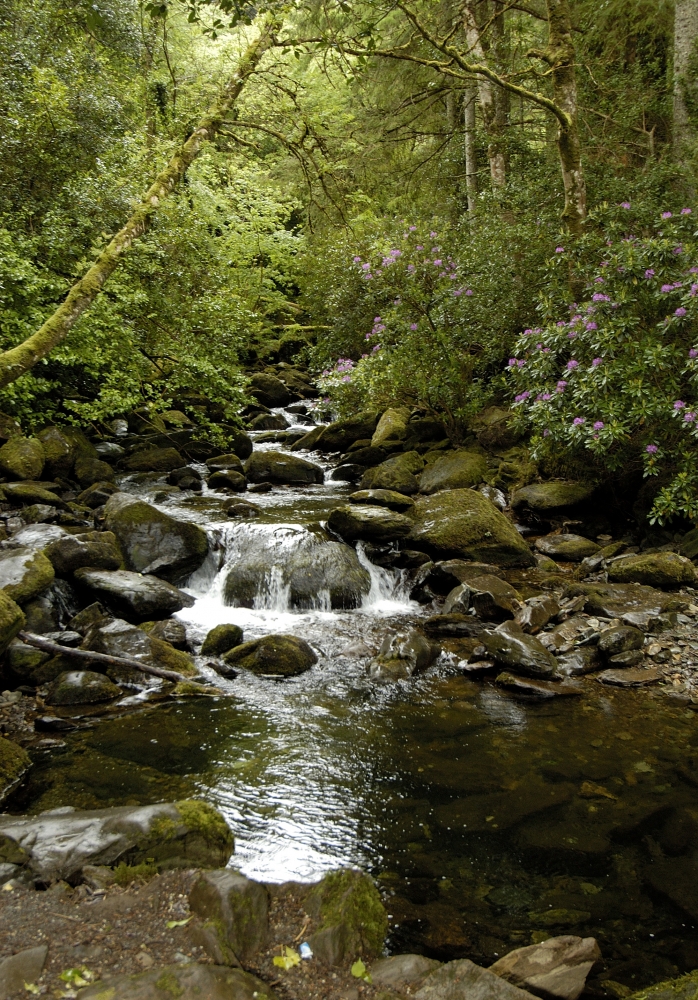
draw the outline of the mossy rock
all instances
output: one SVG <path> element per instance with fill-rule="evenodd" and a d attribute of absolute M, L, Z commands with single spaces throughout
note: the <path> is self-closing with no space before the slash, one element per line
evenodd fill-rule
<path fill-rule="evenodd" d="M 680 553 L 690 559 L 694 560 L 698 558 L 698 528 L 696 528 L 684 535 L 681 541 Z"/>
<path fill-rule="evenodd" d="M 309 939 L 310 946 L 318 959 L 330 965 L 339 965 L 348 963 L 359 957 L 368 958 L 376 957 L 382 953 L 388 928 L 388 919 L 377 888 L 369 876 L 359 871 L 351 869 L 342 869 L 328 874 L 309 893 L 305 905 L 307 912 L 316 920 L 316 929 Z"/>
<path fill-rule="evenodd" d="M 380 489 L 394 491 L 408 496 L 413 495 L 419 491 L 419 483 L 417 476 L 422 470 L 424 466 L 424 460 L 415 450 L 393 456 L 374 468 L 368 469 L 361 480 L 360 489 Z"/>
<path fill-rule="evenodd" d="M 0 737 L 0 804 L 18 787 L 31 764 L 30 758 L 24 749 L 11 741 Z"/>
<path fill-rule="evenodd" d="M 124 860 L 133 865 L 146 862 L 157 865 L 159 869 L 185 867 L 220 868 L 225 866 L 234 850 L 233 834 L 221 813 L 204 801 L 193 799 L 186 799 L 173 804 L 177 815 L 163 815 L 154 819 L 147 834 L 138 840 L 133 848 L 124 856 Z"/>
<path fill-rule="evenodd" d="M 201 874 L 191 890 L 189 897 L 190 910 L 204 922 L 202 929 L 205 937 L 213 937 L 217 960 L 225 964 L 235 965 L 239 962 L 249 963 L 267 944 L 269 929 L 269 893 L 263 885 L 229 869 L 224 869 Z"/>
<path fill-rule="evenodd" d="M 596 487 L 594 483 L 586 483 L 567 481 L 550 481 L 543 483 L 537 483 L 526 486 L 514 493 L 511 500 L 512 509 L 516 510 L 528 508 L 538 513 L 551 513 L 575 506 L 582 503 L 591 497 Z"/>
<path fill-rule="evenodd" d="M 292 635 L 276 635 L 265 636 L 239 645 L 224 655 L 224 660 L 230 665 L 251 671 L 256 674 L 288 677 L 302 674 L 311 668 L 317 661 L 317 656 L 305 640 Z"/>
<path fill-rule="evenodd" d="M 53 581 L 55 574 L 53 566 L 44 553 L 27 546 L 23 546 L 15 549 L 8 549 L 0 553 L 0 587 L 7 597 L 18 604 L 24 603 L 41 594 Z"/>
<path fill-rule="evenodd" d="M 215 627 L 209 631 L 205 638 L 200 651 L 202 656 L 219 656 L 240 645 L 243 640 L 243 631 L 239 626 L 232 624 L 222 624 Z"/>
<path fill-rule="evenodd" d="M 346 541 L 365 540 L 384 542 L 389 542 L 408 536 L 412 526 L 410 519 L 405 515 L 381 506 L 349 504 L 332 509 L 328 521 L 328 527 Z"/>
<path fill-rule="evenodd" d="M 37 438 L 41 443 L 45 456 L 45 468 L 50 476 L 64 478 L 69 475 L 74 465 L 76 453 L 76 445 L 75 440 L 65 434 L 61 428 L 54 426 L 49 426 L 38 432 Z"/>
<path fill-rule="evenodd" d="M 692 586 L 697 580 L 696 570 L 691 560 L 686 557 L 673 552 L 658 552 L 621 557 L 608 564 L 608 578 L 610 582 L 623 583 L 638 583 L 665 589 L 674 589 L 685 585 Z"/>
<path fill-rule="evenodd" d="M 45 701 L 47 705 L 68 706 L 91 704 L 112 700 L 121 696 L 121 689 L 104 675 L 92 671 L 72 670 L 59 674 L 51 684 L 46 695 Z"/>
<path fill-rule="evenodd" d="M 447 453 L 438 458 L 425 469 L 420 478 L 419 483 L 420 491 L 425 494 L 432 494 L 440 490 L 465 488 L 477 485 L 485 480 L 487 476 L 487 462 L 485 456 L 481 453 L 461 449 L 454 452 Z"/>
<path fill-rule="evenodd" d="M 0 590 L 0 653 L 4 651 L 17 634 L 25 625 L 25 616 L 20 607 L 5 590 Z"/>
<path fill-rule="evenodd" d="M 371 440 L 372 447 L 378 447 L 384 442 L 388 440 L 400 440 L 405 438 L 407 431 L 407 426 L 409 419 L 409 410 L 405 407 L 398 408 L 389 408 L 381 416 Z"/>
<path fill-rule="evenodd" d="M 35 438 L 28 438 L 16 436 L 9 439 L 0 449 L 0 468 L 10 479 L 27 480 L 40 480 L 45 461 L 44 451 L 40 441 Z"/>
<path fill-rule="evenodd" d="M 136 451 L 127 460 L 126 467 L 131 471 L 142 471 L 169 472 L 186 466 L 186 462 L 175 448 L 170 447 L 162 448 L 148 448 Z"/>
<path fill-rule="evenodd" d="M 252 454 L 245 464 L 245 473 L 250 483 L 268 482 L 286 484 L 318 484 L 324 482 L 324 471 L 319 465 L 283 452 L 271 451 L 257 451 Z"/>
<path fill-rule="evenodd" d="M 696 1000 L 698 996 L 698 969 L 676 979 L 662 982 L 645 988 L 628 997 L 627 1000 Z"/>
<path fill-rule="evenodd" d="M 6 654 L 7 662 L 13 673 L 23 681 L 27 681 L 33 678 L 34 671 L 51 658 L 51 654 L 41 651 L 18 640 L 10 643 Z"/>
<path fill-rule="evenodd" d="M 68 535 L 48 544 L 43 551 L 53 566 L 56 573 L 61 576 L 68 576 L 79 568 L 88 567 L 109 570 L 116 570 L 123 566 L 123 557 L 118 547 L 115 535 L 110 532 L 88 532 L 84 536 Z"/>
<path fill-rule="evenodd" d="M 370 411 L 360 413 L 355 416 L 333 422 L 320 431 L 312 446 L 323 452 L 346 452 L 355 441 L 365 439 L 371 439 L 376 429 L 379 418 L 378 413 Z M 311 435 L 307 435 L 298 444 L 305 441 Z M 306 448 L 311 446 L 308 444 L 303 444 Z"/>

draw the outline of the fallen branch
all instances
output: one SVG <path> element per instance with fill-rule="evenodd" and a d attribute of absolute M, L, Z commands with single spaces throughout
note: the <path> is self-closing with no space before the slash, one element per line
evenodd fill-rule
<path fill-rule="evenodd" d="M 119 666 L 128 667 L 168 680 L 176 682 L 184 681 L 190 679 L 172 670 L 151 666 L 131 657 L 114 656 L 97 652 L 64 646 L 40 636 L 22 630 L 18 634 L 19 639 L 26 644 L 55 655 L 63 655 L 81 660 L 102 663 L 109 666 Z"/>

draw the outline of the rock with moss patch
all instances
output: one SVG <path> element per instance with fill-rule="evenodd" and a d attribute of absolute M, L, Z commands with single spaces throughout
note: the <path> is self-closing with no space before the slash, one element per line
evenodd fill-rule
<path fill-rule="evenodd" d="M 109 499 L 114 493 L 119 492 L 117 487 L 114 483 L 106 481 L 98 481 L 81 492 L 77 499 L 80 504 L 90 509 L 95 509 L 106 504 Z"/>
<path fill-rule="evenodd" d="M 405 407 L 387 409 L 381 416 L 377 426 L 371 438 L 371 446 L 380 447 L 384 442 L 401 440 L 405 438 L 409 419 L 409 410 Z"/>
<path fill-rule="evenodd" d="M 187 651 L 189 648 L 189 644 L 185 625 L 181 622 L 172 618 L 162 620 L 142 623 L 139 627 L 148 633 L 151 637 L 164 641 L 171 645 L 176 649 Z"/>
<path fill-rule="evenodd" d="M 5 590 L 0 590 L 0 653 L 4 652 L 20 630 L 25 626 L 25 615 L 19 606 Z"/>
<path fill-rule="evenodd" d="M 252 975 L 239 969 L 213 965 L 206 965 L 190 962 L 151 969 L 142 973 L 123 975 L 107 978 L 80 991 L 80 1000 L 188 1000 L 196 998 L 203 1000 L 278 1000 L 278 995 L 268 985 Z"/>
<path fill-rule="evenodd" d="M 235 471 L 241 474 L 245 471 L 242 462 L 238 456 L 233 453 L 217 455 L 205 461 L 206 466 L 211 472 L 224 471 Z"/>
<path fill-rule="evenodd" d="M 233 836 L 223 816 L 208 804 L 199 800 L 185 800 L 181 802 L 142 806 L 126 806 L 85 811 L 47 812 L 34 816 L 16 816 L 0 815 L 0 836 L 10 837 L 29 857 L 28 866 L 35 875 L 45 880 L 72 879 L 87 865 L 114 865 L 121 861 L 129 865 L 154 864 L 160 871 L 175 868 L 219 868 L 226 865 L 234 849 Z"/>
<path fill-rule="evenodd" d="M 76 458 L 74 470 L 75 475 L 83 491 L 98 482 L 114 482 L 115 474 L 111 465 L 95 456 L 79 452 Z"/>
<path fill-rule="evenodd" d="M 538 538 L 535 543 L 536 549 L 544 555 L 556 560 L 575 562 L 580 562 L 586 558 L 594 555 L 600 551 L 600 545 L 582 536 L 570 533 L 548 535 Z"/>
<path fill-rule="evenodd" d="M 415 450 L 393 456 L 375 467 L 367 470 L 362 477 L 360 486 L 361 490 L 370 489 L 376 489 L 389 490 L 410 496 L 418 492 L 419 488 L 419 482 L 417 476 L 424 467 L 424 460 Z"/>
<path fill-rule="evenodd" d="M 171 670 L 184 675 L 192 675 L 196 672 L 192 659 L 186 652 L 174 648 L 171 644 L 156 636 L 121 619 L 116 619 L 105 624 L 98 625 L 87 631 L 81 648 L 117 657 L 131 658 L 150 666 Z M 145 682 L 146 678 L 134 667 L 117 665 L 108 667 L 109 676 L 121 682 Z"/>
<path fill-rule="evenodd" d="M 126 467 L 131 471 L 169 472 L 186 466 L 186 462 L 174 447 L 163 447 L 161 448 L 151 448 L 139 449 L 130 456 L 126 463 Z"/>
<path fill-rule="evenodd" d="M 65 706 L 72 706 L 85 705 L 113 700 L 121 695 L 121 690 L 105 675 L 91 671 L 79 670 L 73 670 L 61 673 L 50 685 L 45 698 L 46 705 Z"/>
<path fill-rule="evenodd" d="M 349 504 L 344 506 L 337 507 L 332 510 L 328 519 L 328 527 L 346 541 L 365 540 L 387 542 L 406 537 L 410 532 L 412 524 L 409 518 L 401 514 L 382 506 Z"/>
<path fill-rule="evenodd" d="M 44 451 L 40 441 L 35 438 L 27 438 L 19 436 L 13 436 L 0 449 L 0 468 L 10 479 L 27 480 L 40 480 L 45 461 Z"/>
<path fill-rule="evenodd" d="M 295 485 L 322 483 L 324 479 L 324 472 L 319 465 L 283 452 L 271 451 L 259 451 L 252 454 L 245 464 L 245 472 L 248 480 L 252 483 L 268 482 Z"/>
<path fill-rule="evenodd" d="M 509 411 L 492 405 L 481 411 L 475 418 L 473 422 L 473 429 L 476 434 L 478 443 L 489 450 L 500 451 L 509 449 L 521 438 L 521 431 L 516 428 L 513 414 Z"/>
<path fill-rule="evenodd" d="M 425 670 L 437 659 L 441 651 L 441 646 L 428 640 L 414 629 L 404 634 L 389 634 L 385 636 L 376 656 L 369 665 L 370 676 L 375 679 L 393 681 L 405 679 Z"/>
<path fill-rule="evenodd" d="M 409 497 L 393 490 L 377 489 L 365 489 L 351 494 L 349 498 L 350 503 L 362 505 L 373 505 L 387 508 L 400 513 L 408 513 L 414 505 L 414 501 Z"/>
<path fill-rule="evenodd" d="M 16 603 L 23 604 L 42 593 L 51 584 L 55 575 L 53 566 L 44 553 L 28 546 L 20 546 L 16 548 L 9 548 L 0 552 L 0 589 Z"/>
<path fill-rule="evenodd" d="M 154 574 L 174 583 L 183 579 L 201 565 L 208 553 L 209 545 L 206 532 L 193 523 L 175 519 L 145 502 L 125 493 L 115 493 L 108 501 L 105 508 L 105 526 L 115 534 L 124 555 L 128 568 L 139 573 Z"/>
<path fill-rule="evenodd" d="M 243 474 L 232 469 L 214 472 L 208 479 L 208 488 L 215 490 L 229 490 L 235 492 L 244 492 L 247 488 L 247 480 Z"/>
<path fill-rule="evenodd" d="M 314 919 L 316 928 L 308 940 L 315 955 L 319 960 L 329 965 L 347 964 L 360 957 L 364 960 L 379 956 L 382 952 L 388 927 L 387 915 L 374 881 L 367 875 L 354 869 L 342 869 L 328 874 L 309 893 L 305 906 L 307 912 Z"/>
<path fill-rule="evenodd" d="M 292 400 L 288 389 L 281 380 L 274 376 L 266 373 L 256 373 L 250 377 L 251 394 L 263 405 L 270 407 L 284 407 Z"/>
<path fill-rule="evenodd" d="M 608 580 L 615 583 L 637 583 L 665 589 L 673 589 L 683 586 L 695 584 L 697 576 L 693 563 L 686 557 L 673 552 L 658 552 L 618 557 L 608 564 Z"/>
<path fill-rule="evenodd" d="M 8 499 L 18 504 L 43 504 L 66 510 L 67 506 L 56 493 L 32 482 L 21 482 L 4 484 L 3 491 Z"/>
<path fill-rule="evenodd" d="M 0 804 L 18 787 L 31 766 L 30 758 L 24 749 L 8 739 L 0 737 Z"/>
<path fill-rule="evenodd" d="M 507 623 L 496 631 L 484 633 L 481 639 L 489 657 L 502 667 L 514 673 L 533 678 L 545 680 L 553 677 L 557 669 L 556 659 L 541 642 L 533 636 L 522 632 L 517 626 Z"/>
<path fill-rule="evenodd" d="M 418 548 L 425 547 L 439 555 L 458 556 L 477 561 L 489 562 L 498 565 L 530 566 L 536 562 L 525 541 L 507 518 L 486 498 L 476 491 L 465 489 L 444 491 L 416 501 L 412 512 L 413 528 L 407 539 Z"/>
<path fill-rule="evenodd" d="M 275 634 L 265 636 L 242 644 L 234 648 L 224 655 L 225 662 L 232 666 L 248 670 L 256 674 L 288 677 L 300 675 L 310 669 L 317 661 L 317 655 L 305 640 L 292 635 Z"/>
<path fill-rule="evenodd" d="M 487 462 L 484 454 L 477 452 L 461 449 L 454 452 L 448 452 L 429 465 L 420 476 L 419 483 L 420 492 L 427 494 L 432 494 L 441 490 L 459 489 L 474 486 L 485 480 L 487 473 Z"/>
<path fill-rule="evenodd" d="M 232 624 L 220 624 L 209 631 L 205 638 L 201 648 L 201 656 L 220 656 L 241 644 L 243 640 L 243 631 L 239 626 Z"/>
<path fill-rule="evenodd" d="M 583 483 L 563 480 L 530 484 L 515 492 L 511 499 L 512 508 L 517 512 L 529 509 L 537 514 L 552 515 L 577 506 L 590 498 L 594 492 L 596 486 L 592 483 Z"/>
<path fill-rule="evenodd" d="M 85 567 L 75 571 L 74 578 L 79 587 L 86 589 L 92 599 L 102 601 L 116 614 L 136 623 L 168 617 L 185 607 L 193 606 L 194 598 L 167 582 L 156 577 L 122 570 L 101 570 Z"/>
<path fill-rule="evenodd" d="M 355 441 L 371 439 L 377 427 L 379 415 L 372 411 L 359 413 L 355 416 L 336 421 L 320 430 L 316 428 L 298 442 L 297 446 L 311 447 L 324 452 L 346 452 Z M 315 440 L 310 441 L 311 434 Z"/>
<path fill-rule="evenodd" d="M 48 544 L 44 550 L 45 554 L 53 566 L 56 573 L 61 576 L 68 576 L 76 570 L 83 567 L 111 570 L 116 570 L 122 565 L 123 559 L 114 534 L 110 532 L 90 532 L 83 535 L 67 535 Z"/>
<path fill-rule="evenodd" d="M 65 478 L 69 475 L 74 465 L 76 450 L 75 441 L 64 434 L 61 428 L 54 426 L 49 426 L 38 432 L 37 437 L 41 444 L 45 455 L 45 468 L 50 476 Z"/>
<path fill-rule="evenodd" d="M 224 869 L 201 874 L 189 894 L 190 910 L 201 919 L 194 933 L 217 964 L 230 965 L 246 964 L 265 948 L 269 934 L 269 897 L 267 888 L 234 870 Z"/>

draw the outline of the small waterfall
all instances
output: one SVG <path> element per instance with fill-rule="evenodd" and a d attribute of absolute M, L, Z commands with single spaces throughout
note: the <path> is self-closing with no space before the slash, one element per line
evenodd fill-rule
<path fill-rule="evenodd" d="M 253 605 L 255 610 L 269 610 L 281 612 L 289 610 L 290 606 L 290 584 L 285 579 L 282 565 L 274 564 L 265 575 L 255 596 Z"/>
<path fill-rule="evenodd" d="M 371 588 L 362 605 L 364 610 L 395 610 L 395 605 L 403 606 L 410 603 L 405 570 L 391 570 L 372 564 L 365 551 L 365 543 L 360 540 L 357 544 L 357 555 L 361 564 L 368 571 L 371 581 Z"/>

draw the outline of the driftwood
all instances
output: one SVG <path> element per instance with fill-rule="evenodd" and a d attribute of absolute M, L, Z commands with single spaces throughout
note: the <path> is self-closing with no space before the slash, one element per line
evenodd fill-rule
<path fill-rule="evenodd" d="M 139 660 L 129 657 L 114 656 L 97 652 L 64 646 L 40 636 L 20 630 L 18 637 L 22 642 L 54 655 L 63 655 L 80 660 L 101 663 L 110 666 L 120 666 L 127 667 L 168 680 L 176 682 L 184 681 L 190 679 L 177 672 L 145 664 Z"/>

